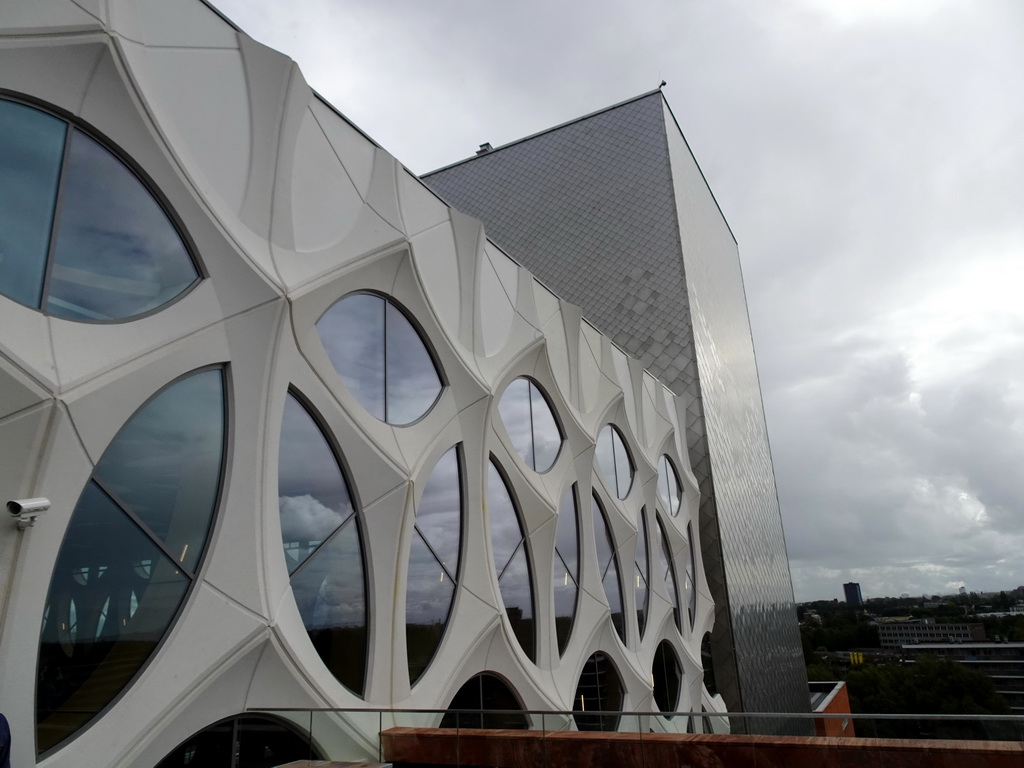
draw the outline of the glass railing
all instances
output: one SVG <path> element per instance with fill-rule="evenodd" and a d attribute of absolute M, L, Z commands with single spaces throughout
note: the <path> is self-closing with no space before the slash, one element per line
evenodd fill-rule
<path fill-rule="evenodd" d="M 700 712 L 644 713 L 613 711 L 574 712 L 507 710 L 275 709 L 253 709 L 248 712 L 283 721 L 308 740 L 309 752 L 299 758 L 341 761 L 385 761 L 386 755 L 380 734 L 391 728 L 453 728 L 468 738 L 479 728 L 535 730 L 545 735 L 569 731 L 608 731 L 638 736 L 641 740 L 655 734 L 692 734 L 798 736 L 822 735 L 888 739 L 1024 742 L 1024 715 L 919 715 L 799 713 L 718 713 Z"/>

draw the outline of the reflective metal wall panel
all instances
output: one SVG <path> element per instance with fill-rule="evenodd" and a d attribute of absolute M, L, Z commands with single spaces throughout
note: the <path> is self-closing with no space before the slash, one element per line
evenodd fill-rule
<path fill-rule="evenodd" d="M 806 679 L 789 568 L 749 323 L 738 249 L 734 239 L 672 115 L 665 106 L 666 131 L 675 195 L 680 204 L 679 223 L 696 351 L 722 558 L 742 705 L 746 711 L 765 712 L 806 711 L 808 707 Z M 799 721 L 781 727 L 799 729 Z M 779 727 L 768 723 L 758 729 Z"/>

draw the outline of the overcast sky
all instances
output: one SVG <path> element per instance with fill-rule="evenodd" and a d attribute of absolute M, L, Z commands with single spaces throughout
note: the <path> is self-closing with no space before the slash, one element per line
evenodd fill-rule
<path fill-rule="evenodd" d="M 414 172 L 423 173 L 472 154 L 479 143 L 502 144 L 652 89 L 664 78 L 666 95 L 738 239 L 797 600 L 842 597 L 842 581 L 860 581 L 865 597 L 1011 588 L 1024 583 L 1024 56 L 1024 4 L 1016 0 L 658 0 L 568 2 L 452 0 L 215 0 L 251 36 L 296 58 L 312 86 Z"/>

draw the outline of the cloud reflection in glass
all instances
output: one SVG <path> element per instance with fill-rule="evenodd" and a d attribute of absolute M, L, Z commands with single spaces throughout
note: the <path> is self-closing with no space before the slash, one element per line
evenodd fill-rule
<path fill-rule="evenodd" d="M 319 425 L 295 395 L 288 393 L 284 409 L 279 454 L 279 501 L 283 549 L 291 580 L 293 594 L 305 627 L 315 648 L 327 667 L 341 683 L 358 695 L 362 695 L 366 668 L 368 615 L 362 541 L 358 518 L 337 458 Z"/>
<path fill-rule="evenodd" d="M 200 274 L 176 226 L 142 179 L 109 149 L 77 127 L 39 109 L 0 98 L 0 252 L 0 293 L 24 304 L 67 319 L 101 321 L 130 318 L 154 310 L 176 298 L 199 280 Z"/>
<path fill-rule="evenodd" d="M 660 516 L 657 520 L 657 528 L 660 539 L 660 545 L 657 549 L 659 557 L 659 576 L 663 582 L 673 608 L 674 621 L 678 629 L 682 632 L 682 626 L 680 612 L 680 603 L 675 569 L 672 561 L 669 542 Z"/>
<path fill-rule="evenodd" d="M 489 466 L 487 496 L 487 516 L 489 520 L 491 546 L 499 587 L 505 610 L 513 631 L 522 649 L 531 660 L 535 660 L 535 637 L 533 592 L 529 554 L 521 521 L 503 476 L 492 458 Z"/>
<path fill-rule="evenodd" d="M 620 570 L 614 540 L 603 507 L 595 495 L 592 500 L 592 513 L 595 536 L 597 562 L 602 583 L 610 609 L 612 623 L 621 641 L 626 644 L 625 621 L 623 609 L 622 586 L 619 576 Z"/>
<path fill-rule="evenodd" d="M 507 432 L 515 448 L 527 466 L 540 473 L 546 472 L 554 463 L 559 453 L 563 437 L 552 409 L 544 393 L 536 383 L 525 377 L 518 377 L 507 386 L 499 402 L 499 412 Z"/>
<path fill-rule="evenodd" d="M 606 424 L 602 429 L 599 435 L 596 448 L 596 454 L 601 473 L 607 487 L 620 499 L 625 499 L 631 487 L 634 471 L 634 467 L 623 437 L 617 427 L 611 424 Z"/>
<path fill-rule="evenodd" d="M 565 491 L 560 503 L 556 528 L 555 550 L 553 560 L 553 582 L 556 637 L 560 656 L 565 652 L 571 633 L 576 611 L 579 587 L 579 508 L 577 496 L 578 490 L 575 484 Z"/>
<path fill-rule="evenodd" d="M 427 668 L 442 640 L 454 598 L 459 572 L 459 554 L 463 509 L 459 449 L 457 445 L 447 451 L 436 464 L 430 475 L 416 511 L 416 519 L 410 553 L 406 598 L 406 639 L 410 684 L 414 684 Z"/>

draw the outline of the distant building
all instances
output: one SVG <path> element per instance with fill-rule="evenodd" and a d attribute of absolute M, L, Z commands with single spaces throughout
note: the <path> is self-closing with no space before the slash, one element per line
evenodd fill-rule
<path fill-rule="evenodd" d="M 809 688 L 812 711 L 816 713 L 821 713 L 834 715 L 851 713 L 849 697 L 845 681 L 838 682 L 809 682 Z M 851 737 L 856 736 L 852 719 L 848 717 L 842 718 L 827 718 L 815 719 L 815 736 L 840 736 Z"/>
<path fill-rule="evenodd" d="M 846 603 L 852 607 L 859 607 L 863 605 L 863 599 L 860 584 L 858 583 L 853 582 L 849 583 L 844 583 L 843 586 Z"/>
<path fill-rule="evenodd" d="M 1004 697 L 1014 714 L 1024 714 L 1024 642 L 1002 643 L 925 643 L 902 646 L 904 655 L 912 659 L 931 654 L 939 658 L 960 663 L 987 674 L 994 682 L 997 692 Z"/>
<path fill-rule="evenodd" d="M 982 642 L 986 639 L 983 625 L 979 623 L 935 623 L 931 620 L 913 620 L 909 621 L 879 624 L 878 628 L 880 643 L 883 648 L 897 648 L 908 644 L 935 643 L 971 643 Z"/>

